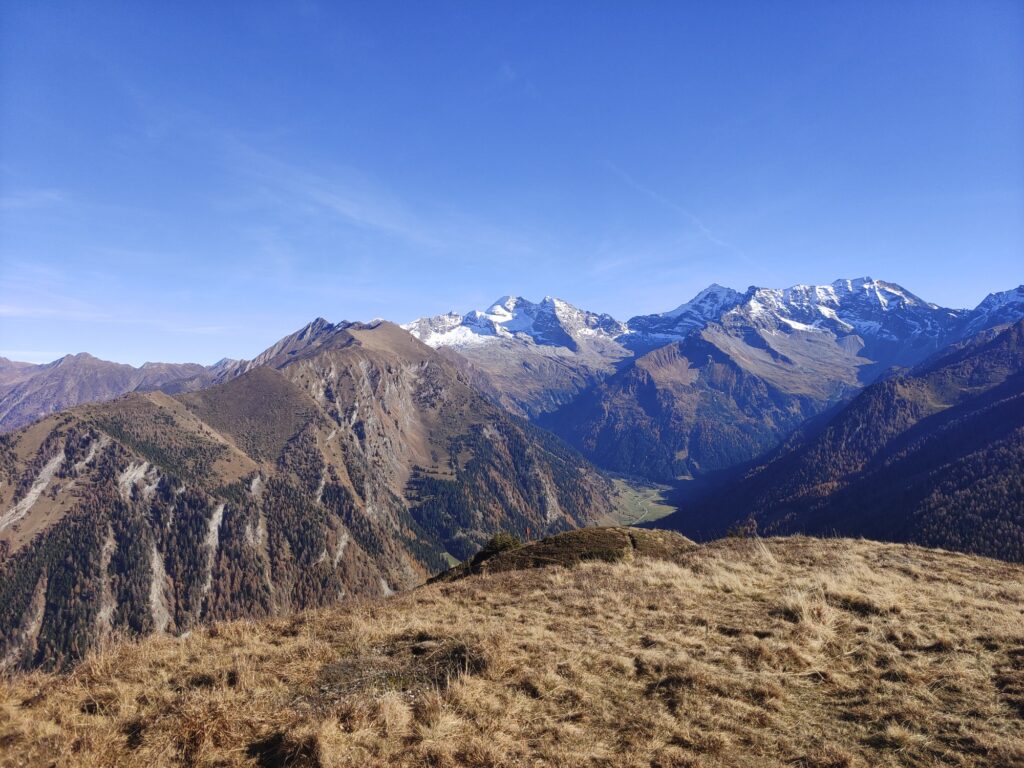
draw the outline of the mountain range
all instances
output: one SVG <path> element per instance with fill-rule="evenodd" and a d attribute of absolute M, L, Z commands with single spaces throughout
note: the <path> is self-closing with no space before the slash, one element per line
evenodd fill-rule
<path fill-rule="evenodd" d="M 1020 369 L 1024 287 L 988 296 L 975 310 L 943 309 L 892 283 L 866 278 L 784 289 L 710 287 L 672 311 L 620 321 L 548 297 L 537 303 L 506 296 L 485 311 L 443 315 L 406 324 L 331 322 L 318 318 L 250 360 L 225 359 L 213 366 L 148 364 L 136 369 L 77 354 L 40 367 L 3 360 L 0 370 L 0 605 L 0 667 L 66 666 L 115 634 L 182 633 L 210 620 L 274 616 L 363 595 L 383 595 L 413 586 L 458 560 L 471 557 L 499 530 L 528 538 L 595 524 L 652 519 L 653 482 L 671 486 L 679 511 L 666 523 L 700 539 L 752 525 L 767 533 L 806 532 L 877 536 L 1024 560 Z"/>
<path fill-rule="evenodd" d="M 402 326 L 426 343 L 460 357 L 477 387 L 497 401 L 560 435 L 601 467 L 666 483 L 745 462 L 774 447 L 802 422 L 850 398 L 865 385 L 897 368 L 906 368 L 964 337 L 1024 316 L 1024 287 L 988 296 L 975 310 L 946 309 L 926 301 L 894 283 L 864 278 L 817 286 L 800 285 L 784 289 L 750 288 L 744 293 L 713 285 L 670 312 L 633 318 L 623 323 L 548 298 L 538 304 L 507 296 L 486 311 L 424 319 Z"/>
<path fill-rule="evenodd" d="M 470 556 L 498 529 L 534 536 L 614 519 L 616 492 L 611 482 L 560 440 L 482 398 L 448 360 L 391 323 L 333 325 L 319 320 L 267 350 L 257 365 L 241 365 L 225 383 L 174 396 L 162 392 L 134 393 L 109 402 L 77 406 L 0 437 L 0 658 L 5 666 L 62 665 L 115 633 L 184 632 L 199 623 L 219 618 L 275 615 L 356 595 L 379 595 L 414 586 L 455 560 Z"/>
<path fill-rule="evenodd" d="M 154 390 L 203 375 L 210 369 L 196 364 L 147 363 L 138 367 L 98 359 L 86 352 L 62 357 L 50 363 L 36 365 L 0 358 L 0 431 L 17 428 L 50 414 L 82 403 L 109 400 L 132 391 Z"/>
<path fill-rule="evenodd" d="M 1024 320 L 996 334 L 982 333 L 937 355 L 906 374 L 873 383 L 829 419 L 806 430 L 772 456 L 734 477 L 727 474 L 700 497 L 682 504 L 679 512 L 658 522 L 703 539 L 723 535 L 729 527 L 747 524 L 766 534 L 860 535 L 875 539 L 909 542 L 1024 562 Z"/>

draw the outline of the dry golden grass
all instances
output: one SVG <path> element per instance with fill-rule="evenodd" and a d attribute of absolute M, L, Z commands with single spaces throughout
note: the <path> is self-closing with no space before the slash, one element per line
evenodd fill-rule
<path fill-rule="evenodd" d="M 1024 567 L 905 546 L 858 541 L 797 539 L 728 540 L 676 555 L 674 562 L 637 559 L 498 573 L 432 585 L 397 597 L 265 623 L 225 623 L 182 639 L 162 638 L 118 646 L 92 658 L 65 677 L 33 673 L 0 685 L 0 764 L 7 766 L 477 766 L 1005 766 L 1024 765 Z"/>

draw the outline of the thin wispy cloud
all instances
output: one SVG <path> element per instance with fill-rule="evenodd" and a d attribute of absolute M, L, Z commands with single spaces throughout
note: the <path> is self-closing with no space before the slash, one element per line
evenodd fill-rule
<path fill-rule="evenodd" d="M 514 67 L 508 62 L 504 62 L 499 66 L 498 75 L 500 80 L 510 83 L 515 81 L 518 76 Z"/>
<path fill-rule="evenodd" d="M 391 238 L 416 249 L 427 249 L 457 260 L 474 259 L 483 253 L 521 257 L 542 252 L 545 247 L 538 233 L 483 220 L 440 199 L 426 201 L 403 198 L 390 190 L 388 184 L 352 167 L 331 166 L 329 171 L 310 169 L 226 134 L 220 137 L 230 172 L 245 180 L 248 202 L 269 207 L 274 216 L 298 216 L 325 225 L 334 221 Z M 278 257 L 289 251 L 287 237 L 277 228 L 248 229 L 267 249 Z"/>
<path fill-rule="evenodd" d="M 520 68 L 516 67 L 510 61 L 502 61 L 498 67 L 496 75 L 496 90 L 503 90 L 524 95 L 531 99 L 536 99 L 540 97 L 540 91 L 532 79 L 524 75 Z"/>
<path fill-rule="evenodd" d="M 436 246 L 441 244 L 426 225 L 422 222 L 399 200 L 353 169 L 338 169 L 330 176 L 313 172 L 235 140 L 228 143 L 234 169 L 259 184 L 262 191 L 272 197 L 279 206 L 294 212 L 336 216 L 353 225 L 393 235 L 419 245 Z"/>
<path fill-rule="evenodd" d="M 67 308 L 58 308 L 9 304 L 0 304 L 0 317 L 15 318 L 53 318 L 73 320 L 95 320 L 104 319 L 103 315 L 87 311 L 83 311 Z"/>
<path fill-rule="evenodd" d="M 714 232 L 693 212 L 664 195 L 638 182 L 627 173 L 613 164 L 607 162 L 607 167 L 629 187 L 662 206 L 673 211 L 686 219 L 706 241 L 718 247 L 731 252 L 745 262 L 749 262 L 749 259 L 743 251 L 733 244 L 722 239 Z"/>
<path fill-rule="evenodd" d="M 55 189 L 27 189 L 0 195 L 0 210 L 13 211 L 48 207 L 62 204 L 68 201 L 69 197 L 66 192 Z"/>

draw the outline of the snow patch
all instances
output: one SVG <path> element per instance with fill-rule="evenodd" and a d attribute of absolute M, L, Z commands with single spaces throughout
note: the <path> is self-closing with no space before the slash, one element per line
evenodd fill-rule
<path fill-rule="evenodd" d="M 816 326 L 803 323 L 784 317 L 780 316 L 779 320 L 795 330 L 806 331 L 816 331 L 820 330 Z"/>

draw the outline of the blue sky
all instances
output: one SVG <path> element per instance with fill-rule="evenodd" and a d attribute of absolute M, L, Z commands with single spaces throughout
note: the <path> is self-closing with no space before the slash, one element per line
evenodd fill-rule
<path fill-rule="evenodd" d="M 7 0 L 0 11 L 0 355 L 39 362 L 78 350 L 131 363 L 249 357 L 310 319 L 396 319 L 482 307 L 502 294 L 553 295 L 621 318 L 673 308 L 712 281 L 742 289 L 868 275 L 900 283 L 932 302 L 962 307 L 1024 281 L 1024 5 L 1018 2 L 483 2 L 78 3 Z"/>

